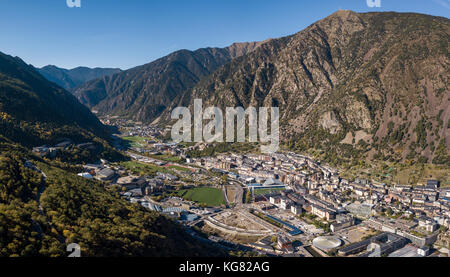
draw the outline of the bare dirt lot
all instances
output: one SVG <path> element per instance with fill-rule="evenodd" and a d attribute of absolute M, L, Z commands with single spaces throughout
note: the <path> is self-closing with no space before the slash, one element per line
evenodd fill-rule
<path fill-rule="evenodd" d="M 224 212 L 215 216 L 214 215 L 214 219 L 226 225 L 239 228 L 246 230 L 262 231 L 267 229 L 264 228 L 264 227 L 257 223 L 249 220 L 247 217 L 242 216 L 237 213 Z"/>
<path fill-rule="evenodd" d="M 206 233 L 221 237 L 229 241 L 237 243 L 241 243 L 244 244 L 257 242 L 261 237 L 253 236 L 233 235 L 226 233 L 220 231 L 216 229 L 214 229 L 206 225 L 202 227 L 202 231 L 206 232 Z"/>
<path fill-rule="evenodd" d="M 353 226 L 355 227 L 347 228 L 345 229 L 337 232 L 336 234 L 338 235 L 344 240 L 348 243 L 352 243 L 361 241 L 364 237 L 375 234 L 375 232 L 369 228 L 362 226 Z"/>

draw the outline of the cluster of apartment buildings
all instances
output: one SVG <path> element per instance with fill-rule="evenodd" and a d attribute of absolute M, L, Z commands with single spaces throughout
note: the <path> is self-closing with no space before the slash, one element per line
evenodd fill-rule
<path fill-rule="evenodd" d="M 410 186 L 400 185 L 392 185 L 361 179 L 351 181 L 341 178 L 337 170 L 324 166 L 310 158 L 293 153 L 282 154 L 278 153 L 271 155 L 262 155 L 254 154 L 242 155 L 232 154 L 193 160 L 192 162 L 210 169 L 217 169 L 227 173 L 232 177 L 247 185 L 248 189 L 253 192 L 257 190 L 284 186 L 286 190 L 279 192 L 270 191 L 266 194 L 258 194 L 253 197 L 253 201 L 268 201 L 280 209 L 289 210 L 294 214 L 298 214 L 304 211 L 331 222 L 331 231 L 336 232 L 355 224 L 355 217 L 360 218 L 365 224 L 376 229 L 398 235 L 411 241 L 420 246 L 430 245 L 437 239 L 439 226 L 450 227 L 450 189 L 440 187 L 440 182 L 436 180 L 428 180 L 425 185 Z M 394 221 L 394 226 L 391 226 L 393 216 L 410 219 L 399 219 Z"/>

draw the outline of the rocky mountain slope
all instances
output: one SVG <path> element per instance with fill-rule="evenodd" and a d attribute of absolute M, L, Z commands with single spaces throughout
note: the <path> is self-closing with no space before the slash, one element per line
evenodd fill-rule
<path fill-rule="evenodd" d="M 424 162 L 449 163 L 450 130 L 449 85 L 449 52 L 448 43 L 450 35 L 449 19 L 410 13 L 372 13 L 360 14 L 350 11 L 339 11 L 292 36 L 266 41 L 255 50 L 225 65 L 178 98 L 162 117 L 167 120 L 172 108 L 178 105 L 187 106 L 196 98 L 202 98 L 205 106 L 209 104 L 223 106 L 279 106 L 282 125 L 282 138 L 288 143 L 290 148 L 304 151 L 313 148 L 325 151 L 328 160 L 336 160 L 344 156 L 379 158 L 390 160 L 416 159 Z"/>
<path fill-rule="evenodd" d="M 112 76 L 108 76 L 88 82 L 74 90 L 74 94 L 81 102 L 102 115 L 116 115 L 128 117 L 136 120 L 150 122 L 160 115 L 172 102 L 179 95 L 186 90 L 192 88 L 200 80 L 231 60 L 252 51 L 260 45 L 260 43 L 237 43 L 227 48 L 207 48 L 194 51 L 180 50 L 148 64 L 127 70 Z"/>
<path fill-rule="evenodd" d="M 76 87 L 79 86 L 88 81 L 121 72 L 121 70 L 117 68 L 97 68 L 79 67 L 71 69 L 66 69 L 57 67 L 52 65 L 50 65 L 40 68 L 36 68 L 37 71 L 47 79 L 70 91 Z"/>
<path fill-rule="evenodd" d="M 74 92 L 80 101 L 103 115 L 118 115 L 146 122 L 167 122 L 172 109 L 178 105 L 189 106 L 195 98 L 202 98 L 205 105 L 212 104 L 222 106 L 280 106 L 282 129 L 282 138 L 290 148 L 299 150 L 318 149 L 327 153 L 327 159 L 336 161 L 342 157 L 373 158 L 395 161 L 412 159 L 423 162 L 449 163 L 450 121 L 448 79 L 449 62 L 448 45 L 450 32 L 448 19 L 419 14 L 405 13 L 358 13 L 340 10 L 294 35 L 253 44 L 237 44 L 225 49 L 201 49 L 195 52 L 179 51 L 147 65 L 87 83 Z"/>

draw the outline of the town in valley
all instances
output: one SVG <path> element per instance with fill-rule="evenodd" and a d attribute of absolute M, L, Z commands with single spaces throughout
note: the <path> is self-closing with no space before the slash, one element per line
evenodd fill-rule
<path fill-rule="evenodd" d="M 205 143 L 177 144 L 164 139 L 164 135 L 169 130 L 117 118 L 104 120 L 104 124 L 114 125 L 119 131 L 114 136 L 117 148 L 126 152 L 131 160 L 115 164 L 102 160 L 95 164 L 83 164 L 80 178 L 95 179 L 119 191 L 122 197 L 151 211 L 163 214 L 181 223 L 187 232 L 197 239 L 230 250 L 250 252 L 266 256 L 308 257 L 338 256 L 351 257 L 359 256 L 419 257 L 448 255 L 450 218 L 450 188 L 443 186 L 439 180 L 429 179 L 422 184 L 408 185 L 393 183 L 384 183 L 361 178 L 351 180 L 343 178 L 338 170 L 307 156 L 291 152 L 280 152 L 272 154 L 261 154 L 254 151 L 243 153 L 216 153 L 210 156 L 197 155 L 212 146 Z M 43 157 L 52 157 L 56 150 L 71 146 L 70 140 L 51 147 L 44 146 L 34 147 L 34 153 Z M 90 142 L 71 147 L 93 147 Z"/>

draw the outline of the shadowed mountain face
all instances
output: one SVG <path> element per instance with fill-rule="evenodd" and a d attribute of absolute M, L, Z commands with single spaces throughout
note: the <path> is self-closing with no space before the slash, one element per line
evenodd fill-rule
<path fill-rule="evenodd" d="M 210 48 L 200 49 L 196 51 L 180 50 L 148 64 L 124 71 L 118 74 L 101 78 L 88 82 L 74 90 L 74 94 L 81 102 L 102 115 L 119 115 L 141 121 L 150 122 L 160 115 L 172 102 L 178 96 L 198 83 L 200 79 L 210 74 L 231 60 L 254 50 L 261 43 L 236 43 L 229 47 L 221 49 L 217 48 Z"/>
<path fill-rule="evenodd" d="M 282 126 L 282 139 L 289 141 L 292 148 L 303 150 L 313 148 L 327 151 L 330 157 L 344 155 L 376 157 L 391 159 L 415 158 L 438 163 L 449 163 L 448 149 L 450 144 L 449 76 L 449 53 L 448 44 L 450 33 L 449 19 L 417 14 L 377 13 L 358 14 L 350 11 L 339 11 L 292 36 L 267 41 L 252 52 L 228 63 L 187 91 L 162 115 L 167 122 L 172 108 L 178 105 L 185 106 L 192 105 L 193 99 L 202 98 L 204 103 L 223 107 L 232 106 L 279 106 Z"/>
<path fill-rule="evenodd" d="M 59 137 L 66 137 L 81 140 L 97 135 L 105 138 L 106 130 L 96 117 L 71 94 L 43 77 L 32 67 L 26 64 L 20 59 L 0 53 L 0 135 L 13 141 L 26 146 L 30 146 L 45 142 L 51 142 Z"/>
<path fill-rule="evenodd" d="M 88 81 L 99 78 L 105 76 L 109 76 L 122 71 L 117 68 L 98 68 L 78 67 L 70 70 L 57 67 L 52 65 L 49 65 L 44 67 L 35 69 L 40 73 L 47 79 L 70 91 L 76 87 L 79 86 Z"/>

